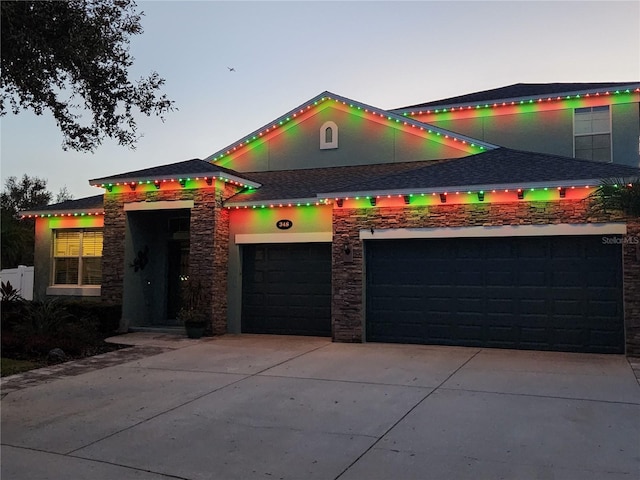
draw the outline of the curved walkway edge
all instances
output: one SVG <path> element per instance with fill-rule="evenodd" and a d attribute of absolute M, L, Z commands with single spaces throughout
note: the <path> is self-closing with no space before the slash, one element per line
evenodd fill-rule
<path fill-rule="evenodd" d="M 0 390 L 2 399 L 11 392 L 53 381 L 64 377 L 75 376 L 88 372 L 137 360 L 142 358 L 159 354 L 172 349 L 165 347 L 142 345 L 135 345 L 121 349 L 82 359 L 49 366 L 5 377 L 0 380 Z"/>

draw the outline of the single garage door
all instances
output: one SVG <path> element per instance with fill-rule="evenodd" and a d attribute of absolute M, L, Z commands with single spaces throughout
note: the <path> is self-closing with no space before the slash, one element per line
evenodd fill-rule
<path fill-rule="evenodd" d="M 247 333 L 258 333 L 321 336 L 331 336 L 331 245 L 327 243 L 301 243 L 295 244 L 243 245 L 243 277 L 242 332 Z"/>
<path fill-rule="evenodd" d="M 372 241 L 366 243 L 367 274 L 366 307 L 367 340 L 371 341 L 606 353 L 623 353 L 622 264 L 620 245 L 604 244 L 600 236 L 558 236 L 544 237 L 467 238 Z"/>

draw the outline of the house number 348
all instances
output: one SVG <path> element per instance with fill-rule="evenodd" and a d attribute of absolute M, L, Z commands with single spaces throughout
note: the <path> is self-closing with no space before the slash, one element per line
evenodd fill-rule
<path fill-rule="evenodd" d="M 285 219 L 281 219 L 283 220 L 278 220 L 276 223 L 277 228 L 283 230 L 289 229 L 293 226 L 293 222 L 291 220 Z"/>

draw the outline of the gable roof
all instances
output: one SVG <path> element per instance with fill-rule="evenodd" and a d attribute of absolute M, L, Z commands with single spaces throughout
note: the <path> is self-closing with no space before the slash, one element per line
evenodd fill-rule
<path fill-rule="evenodd" d="M 592 94 L 618 90 L 634 90 L 640 88 L 640 82 L 611 82 L 589 83 L 519 83 L 506 86 L 423 103 L 394 109 L 393 112 L 401 112 L 412 109 L 430 107 L 437 107 L 444 108 L 455 105 L 483 103 L 496 101 L 505 102 L 524 100 L 546 96 L 559 96 Z"/>
<path fill-rule="evenodd" d="M 493 144 L 438 127 L 432 126 L 396 113 L 375 107 L 329 92 L 325 91 L 247 135 L 237 142 L 217 151 L 204 159 L 212 163 L 223 162 L 229 156 L 267 135 L 284 126 L 299 119 L 312 109 L 327 105 L 333 102 L 351 108 L 360 113 L 368 114 L 388 121 L 391 126 L 401 125 L 416 128 L 424 132 L 425 136 L 433 133 L 433 140 L 440 142 L 449 142 L 453 145 L 457 142 L 478 147 L 478 151 L 487 149 L 498 148 Z"/>
<path fill-rule="evenodd" d="M 37 209 L 21 211 L 21 216 L 49 215 L 72 214 L 76 213 L 99 214 L 103 213 L 103 194 L 72 200 L 68 200 L 60 203 L 44 206 Z"/>
<path fill-rule="evenodd" d="M 461 158 L 356 166 L 246 173 L 247 177 L 263 184 L 260 189 L 250 192 L 241 192 L 227 201 L 225 206 L 248 206 L 270 204 L 298 204 L 311 203 L 328 198 L 397 194 L 426 193 L 461 190 L 478 190 L 551 187 L 597 185 L 603 180 L 612 178 L 633 179 L 640 178 L 640 169 L 623 165 L 611 164 L 504 148 L 500 148 Z"/>
<path fill-rule="evenodd" d="M 110 184 L 125 183 L 141 183 L 184 178 L 189 177 L 211 177 L 232 180 L 241 184 L 256 188 L 261 186 L 243 178 L 236 172 L 200 159 L 194 159 L 148 168 L 100 178 L 89 180 L 90 185 L 99 186 L 105 186 Z"/>

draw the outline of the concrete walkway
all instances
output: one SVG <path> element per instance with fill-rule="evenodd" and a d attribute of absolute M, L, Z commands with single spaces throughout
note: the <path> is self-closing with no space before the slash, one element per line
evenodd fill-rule
<path fill-rule="evenodd" d="M 105 359 L 79 369 L 45 375 L 30 383 L 9 377 L 2 382 L 2 479 L 253 479 L 470 479 L 491 478 L 560 479 L 640 479 L 640 387 L 626 357 L 466 348 L 376 344 L 334 344 L 322 338 L 264 336 L 226 336 L 195 341 L 164 335 L 139 333 L 117 337 L 118 343 L 135 343 L 133 348 L 105 354 Z"/>

